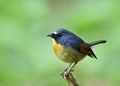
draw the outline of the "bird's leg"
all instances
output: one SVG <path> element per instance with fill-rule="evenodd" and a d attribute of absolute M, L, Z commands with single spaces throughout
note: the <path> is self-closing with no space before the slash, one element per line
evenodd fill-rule
<path fill-rule="evenodd" d="M 70 63 L 68 67 L 64 69 L 67 70 L 70 68 L 70 67 L 72 63 Z"/>
<path fill-rule="evenodd" d="M 70 69 L 70 67 L 72 63 L 70 63 L 70 65 L 60 74 L 63 75 L 65 73 L 70 74 L 68 73 L 75 71 L 71 69 L 75 68 L 73 67 L 79 62 L 75 62 L 72 66 Z"/>
<path fill-rule="evenodd" d="M 79 62 L 75 62 L 71 68 L 69 69 L 70 73 L 71 71 L 75 71 L 71 69 L 75 68 L 73 67 Z"/>
<path fill-rule="evenodd" d="M 72 63 L 70 63 L 67 68 L 66 67 L 60 75 L 63 75 L 65 73 L 69 73 L 70 71 L 69 72 L 69 67 L 70 67 Z"/>
<path fill-rule="evenodd" d="M 60 75 L 63 75 L 65 71 L 70 72 L 69 69 L 72 63 L 70 63 L 67 68 L 66 67 Z"/>

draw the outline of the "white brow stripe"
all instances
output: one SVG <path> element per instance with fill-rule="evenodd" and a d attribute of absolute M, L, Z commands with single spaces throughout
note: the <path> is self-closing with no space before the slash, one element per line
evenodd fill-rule
<path fill-rule="evenodd" d="M 52 32 L 55 34 L 57 34 L 57 32 Z"/>

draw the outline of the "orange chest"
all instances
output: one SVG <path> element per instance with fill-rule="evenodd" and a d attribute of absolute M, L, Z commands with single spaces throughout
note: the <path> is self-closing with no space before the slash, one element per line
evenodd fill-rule
<path fill-rule="evenodd" d="M 58 57 L 60 59 L 65 62 L 69 63 L 73 63 L 74 62 L 79 61 L 85 57 L 86 56 L 82 54 L 78 52 L 77 52 L 74 50 L 70 48 L 67 48 L 57 43 L 56 42 L 53 38 L 53 48 L 55 53 Z"/>
<path fill-rule="evenodd" d="M 53 48 L 56 54 L 59 54 L 63 47 L 59 44 L 55 42 L 54 38 L 53 40 Z"/>

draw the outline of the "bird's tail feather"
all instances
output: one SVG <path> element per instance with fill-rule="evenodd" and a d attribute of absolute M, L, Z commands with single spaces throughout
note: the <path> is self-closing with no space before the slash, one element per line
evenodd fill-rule
<path fill-rule="evenodd" d="M 96 41 L 88 43 L 89 46 L 93 46 L 99 44 L 106 43 L 106 40 L 98 40 L 100 41 Z"/>

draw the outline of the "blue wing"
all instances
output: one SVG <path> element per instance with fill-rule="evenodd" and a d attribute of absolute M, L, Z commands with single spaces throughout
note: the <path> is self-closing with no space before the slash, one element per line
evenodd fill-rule
<path fill-rule="evenodd" d="M 84 41 L 78 37 L 76 36 L 70 35 L 72 36 L 66 36 L 64 39 L 63 37 L 60 43 L 62 44 L 62 45 L 67 47 L 78 46 L 83 43 L 84 43 Z"/>
<path fill-rule="evenodd" d="M 94 53 L 88 44 L 83 41 L 83 40 L 76 36 L 70 36 L 72 37 L 68 36 L 67 40 L 63 39 L 62 40 L 60 43 L 62 43 L 63 46 L 71 48 L 78 52 L 82 52 L 82 53 L 87 55 L 93 58 L 93 57 L 97 59 L 96 55 Z"/>

